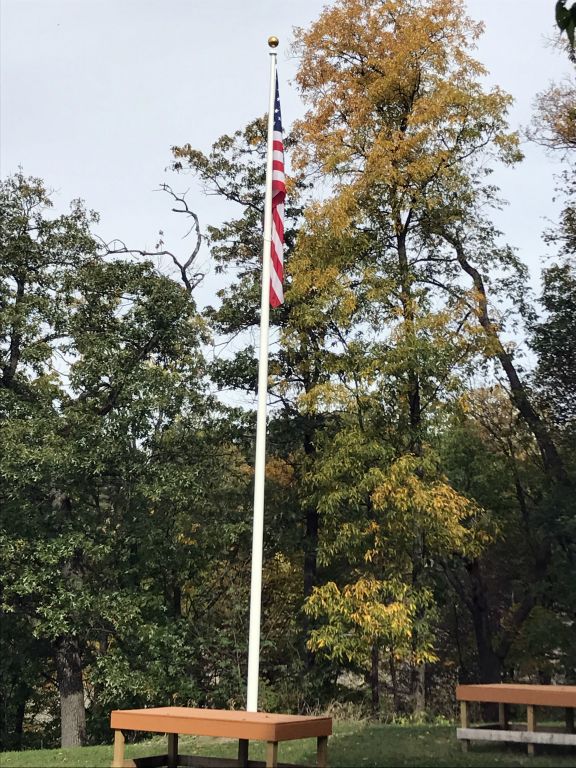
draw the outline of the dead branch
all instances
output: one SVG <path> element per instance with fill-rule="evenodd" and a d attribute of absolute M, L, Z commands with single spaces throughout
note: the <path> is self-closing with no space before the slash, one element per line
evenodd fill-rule
<path fill-rule="evenodd" d="M 162 256 L 166 256 L 170 258 L 178 269 L 183 283 L 188 293 L 192 293 L 206 275 L 200 270 L 192 273 L 189 271 L 198 255 L 203 239 L 197 214 L 189 208 L 185 198 L 185 194 L 176 194 L 168 184 L 161 184 L 160 189 L 171 196 L 178 207 L 173 207 L 171 211 L 189 216 L 192 220 L 192 225 L 183 238 L 188 237 L 194 230 L 195 234 L 195 243 L 187 259 L 183 262 L 170 250 L 158 248 L 152 251 L 128 247 L 121 239 L 117 238 L 107 242 L 99 238 L 106 255 L 126 254 L 140 256 L 146 258 Z M 159 245 L 164 243 L 160 241 Z"/>

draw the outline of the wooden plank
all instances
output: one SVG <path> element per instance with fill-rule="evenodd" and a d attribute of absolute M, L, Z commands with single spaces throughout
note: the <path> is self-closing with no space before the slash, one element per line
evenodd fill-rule
<path fill-rule="evenodd" d="M 461 728 L 464 729 L 469 728 L 470 724 L 469 706 L 467 701 L 460 701 L 460 710 Z M 467 752 L 469 748 L 469 741 L 465 740 L 462 740 L 462 751 Z"/>
<path fill-rule="evenodd" d="M 500 684 L 484 684 L 480 685 L 457 685 L 456 694 L 457 700 L 462 700 L 470 702 L 486 702 L 557 707 L 576 707 L 576 686 L 546 685 Z"/>
<path fill-rule="evenodd" d="M 536 722 L 536 710 L 534 705 L 527 705 L 527 733 L 531 734 L 535 732 L 537 727 Z M 533 741 L 529 741 L 527 749 L 528 753 L 531 757 L 535 755 L 535 745 Z"/>
<path fill-rule="evenodd" d="M 317 737 L 317 768 L 328 768 L 328 737 L 324 736 L 325 737 Z"/>
<path fill-rule="evenodd" d="M 275 728 L 274 737 L 269 740 L 276 741 L 282 741 L 309 738 L 316 738 L 322 736 L 329 737 L 332 733 L 332 718 L 318 718 L 316 722 L 312 719 L 305 720 L 301 722 L 278 722 Z"/>
<path fill-rule="evenodd" d="M 111 713 L 111 727 L 117 729 L 194 735 L 268 741 L 279 741 L 332 735 L 332 718 L 291 715 L 282 715 L 262 712 L 254 713 L 242 711 L 214 710 L 180 707 L 163 707 L 135 710 L 116 710 Z"/>
<path fill-rule="evenodd" d="M 277 768 L 278 764 L 278 741 L 267 741 L 266 748 L 266 768 Z"/>
<path fill-rule="evenodd" d="M 125 745 L 125 738 L 124 733 L 120 730 L 116 730 L 114 740 L 114 748 L 113 757 L 112 768 L 123 768 L 124 755 Z"/>
<path fill-rule="evenodd" d="M 247 768 L 248 764 L 249 752 L 249 739 L 239 739 L 238 746 L 238 764 L 239 768 Z"/>
<path fill-rule="evenodd" d="M 512 730 L 504 731 L 497 729 L 463 728 L 457 728 L 457 738 L 460 740 L 480 740 L 504 742 L 512 742 L 528 744 L 544 744 L 566 746 L 576 746 L 576 734 L 569 734 L 556 732 L 538 731 L 533 732 Z"/>
<path fill-rule="evenodd" d="M 173 734 L 171 732 L 168 736 L 168 768 L 177 768 L 178 764 L 178 734 Z"/>

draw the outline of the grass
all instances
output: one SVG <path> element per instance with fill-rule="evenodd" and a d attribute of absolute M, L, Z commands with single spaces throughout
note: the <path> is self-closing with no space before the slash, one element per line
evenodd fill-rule
<path fill-rule="evenodd" d="M 329 764 L 331 768 L 443 768 L 461 767 L 480 768 L 523 766 L 534 768 L 576 768 L 576 753 L 570 748 L 539 748 L 537 756 L 531 759 L 527 756 L 525 746 L 478 743 L 472 745 L 469 753 L 463 754 L 455 736 L 455 728 L 448 726 L 406 726 L 348 722 L 335 722 L 335 732 L 329 741 Z M 0 753 L 0 768 L 109 768 L 112 760 L 112 746 L 100 746 L 69 749 L 39 750 Z M 180 749 L 181 753 L 232 757 L 236 756 L 236 741 L 202 738 L 180 737 Z M 279 745 L 279 761 L 315 765 L 315 739 L 295 742 L 285 742 Z M 157 737 L 149 741 L 127 746 L 126 757 L 135 757 L 166 752 L 166 741 Z M 252 742 L 250 749 L 250 759 L 264 759 L 264 749 L 262 744 Z"/>

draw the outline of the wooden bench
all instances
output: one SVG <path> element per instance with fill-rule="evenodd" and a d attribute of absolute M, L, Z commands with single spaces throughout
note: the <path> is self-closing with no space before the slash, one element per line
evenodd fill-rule
<path fill-rule="evenodd" d="M 457 687 L 456 697 L 460 703 L 461 727 L 457 729 L 457 738 L 462 741 L 463 750 L 467 750 L 471 740 L 483 740 L 526 743 L 530 755 L 534 754 L 536 744 L 548 744 L 568 746 L 576 746 L 576 737 L 574 725 L 574 711 L 576 707 L 576 686 L 508 684 L 492 684 L 488 685 L 461 685 Z M 499 716 L 498 726 L 484 726 L 470 727 L 470 706 L 471 702 L 494 703 L 498 704 Z M 536 707 L 556 707 L 563 708 L 565 712 L 566 732 L 555 731 L 545 725 L 538 729 Z M 527 720 L 525 729 L 510 729 L 508 719 L 508 705 L 516 705 L 525 706 L 527 710 Z"/>
<path fill-rule="evenodd" d="M 113 768 L 154 768 L 159 765 L 174 768 L 185 766 L 212 768 L 235 766 L 242 768 L 288 768 L 288 764 L 278 763 L 278 744 L 282 741 L 315 737 L 317 741 L 317 768 L 327 768 L 327 741 L 332 732 L 332 719 L 328 717 L 315 717 L 219 710 L 178 707 L 162 707 L 136 710 L 116 710 L 111 713 L 111 726 L 115 733 Z M 178 734 L 238 739 L 238 759 L 183 755 L 178 752 Z M 123 733 L 128 730 L 168 734 L 168 749 L 167 754 L 124 760 L 125 737 Z M 266 741 L 266 761 L 248 760 L 249 740 Z"/>

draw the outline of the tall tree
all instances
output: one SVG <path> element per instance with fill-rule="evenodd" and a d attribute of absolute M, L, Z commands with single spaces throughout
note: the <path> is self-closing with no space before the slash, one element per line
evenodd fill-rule
<path fill-rule="evenodd" d="M 97 218 L 76 201 L 68 214 L 49 217 L 51 201 L 41 181 L 18 174 L 2 183 L 2 228 L 0 282 L 0 347 L 2 376 L 0 380 L 2 506 L 3 608 L 27 620 L 34 635 L 49 645 L 59 694 L 63 746 L 78 744 L 86 739 L 84 674 L 98 636 L 117 633 L 122 610 L 134 613 L 133 584 L 118 575 L 118 567 L 131 557 L 123 542 L 135 540 L 129 528 L 140 525 L 146 506 L 138 511 L 131 493 L 146 464 L 145 440 L 176 417 L 183 405 L 195 406 L 187 391 L 198 392 L 204 369 L 199 347 L 203 332 L 190 292 L 157 271 L 149 261 L 111 258 L 90 231 Z"/>
<path fill-rule="evenodd" d="M 227 272 L 233 276 L 229 287 L 218 292 L 221 303 L 217 310 L 208 308 L 208 321 L 220 336 L 222 351 L 211 364 L 211 374 L 220 388 L 241 390 L 250 396 L 255 395 L 257 361 L 251 334 L 257 329 L 259 318 L 260 268 L 266 139 L 265 121 L 258 119 L 230 136 L 223 136 L 215 142 L 210 153 L 204 154 L 187 145 L 173 148 L 176 170 L 192 170 L 210 194 L 217 194 L 235 205 L 237 214 L 219 226 L 208 227 L 208 238 L 219 272 Z M 275 407 L 271 415 L 271 433 L 268 449 L 272 462 L 284 463 L 286 472 L 292 476 L 292 490 L 297 492 L 288 513 L 296 518 L 290 530 L 299 532 L 296 541 L 293 535 L 280 534 L 286 552 L 302 557 L 302 588 L 305 596 L 309 595 L 317 579 L 317 559 L 319 516 L 316 506 L 306 504 L 299 496 L 300 481 L 315 453 L 315 435 L 323 419 L 298 407 L 298 397 L 326 378 L 321 362 L 329 318 L 318 308 L 310 306 L 310 295 L 290 294 L 291 254 L 302 211 L 302 200 L 307 186 L 302 178 L 291 178 L 286 213 L 286 271 L 288 284 L 286 304 L 271 313 L 271 324 L 274 331 L 286 327 L 290 317 L 294 318 L 293 331 L 287 344 L 272 345 L 270 353 L 270 393 Z M 268 489 L 269 509 L 286 504 L 286 490 L 276 499 L 273 484 Z M 288 134 L 285 138 L 286 151 L 290 153 L 294 141 Z M 301 513 L 295 510 L 301 505 Z"/>
<path fill-rule="evenodd" d="M 512 353 L 501 340 L 502 319 L 495 308 L 495 298 L 513 298 L 520 307 L 526 270 L 510 248 L 503 247 L 483 211 L 498 205 L 497 191 L 486 179 L 495 158 L 510 164 L 521 159 L 517 136 L 508 130 L 505 118 L 511 98 L 497 88 L 486 91 L 479 81 L 485 70 L 470 54 L 482 27 L 466 17 L 463 3 L 456 0 L 421 0 L 401 3 L 382 0 L 341 0 L 325 10 L 309 29 L 298 31 L 296 49 L 302 58 L 297 80 L 310 109 L 299 126 L 301 166 L 311 173 L 320 172 L 330 179 L 332 192 L 315 216 L 326 221 L 335 238 L 351 229 L 370 234 L 375 245 L 368 253 L 372 270 L 364 273 L 375 288 L 390 280 L 395 287 L 407 348 L 416 349 L 416 319 L 427 301 L 450 307 L 462 301 L 474 317 L 484 337 L 484 356 L 497 358 L 509 382 L 511 400 L 527 424 L 540 451 L 551 488 L 568 481 L 565 465 L 550 429 L 519 374 Z M 427 433 L 421 405 L 422 386 L 428 374 L 418 356 L 407 356 L 407 399 L 410 415 L 411 451 L 417 454 Z M 530 594 L 519 615 L 527 616 L 533 604 L 534 594 Z M 497 663 L 487 675 L 498 678 L 502 671 Z M 498 286 L 489 279 L 493 269 L 499 272 Z M 540 568 L 551 563 L 549 550 Z"/>

